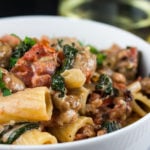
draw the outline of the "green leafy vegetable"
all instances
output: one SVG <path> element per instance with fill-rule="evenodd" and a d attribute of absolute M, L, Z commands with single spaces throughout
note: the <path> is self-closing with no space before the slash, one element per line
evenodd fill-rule
<path fill-rule="evenodd" d="M 96 88 L 96 90 L 101 92 L 102 96 L 113 96 L 114 95 L 114 91 L 111 78 L 107 75 L 105 74 L 103 74 L 100 76 L 95 88 Z"/>
<path fill-rule="evenodd" d="M 22 41 L 20 43 L 15 49 L 14 51 L 13 49 L 12 55 L 10 59 L 9 65 L 9 69 L 10 69 L 15 65 L 19 58 L 23 56 L 25 52 L 26 52 L 36 43 L 34 39 L 33 41 L 33 39 L 29 37 L 24 37 L 26 38 Z"/>
<path fill-rule="evenodd" d="M 72 67 L 74 60 L 75 57 L 78 51 L 77 49 L 69 45 L 65 45 L 63 48 L 64 53 L 65 57 L 65 59 L 61 69 L 61 72 L 65 71 L 66 69 L 70 69 Z"/>
<path fill-rule="evenodd" d="M 97 65 L 100 66 L 101 66 L 103 62 L 106 58 L 106 55 L 99 51 L 93 46 L 92 45 L 88 45 L 90 48 L 90 52 L 96 55 L 97 59 Z"/>
<path fill-rule="evenodd" d="M 64 62 L 60 68 L 56 72 L 52 77 L 52 81 L 51 86 L 53 90 L 61 92 L 62 93 L 58 96 L 63 97 L 65 93 L 65 85 L 64 78 L 59 74 L 65 71 L 66 69 L 70 69 L 72 67 L 74 59 L 78 51 L 73 47 L 69 45 L 64 45 L 63 47 L 64 55 L 65 57 Z"/>
<path fill-rule="evenodd" d="M 0 138 L 3 138 L 1 137 L 11 129 L 13 128 L 13 125 L 5 125 L 4 128 L 0 133 Z"/>
<path fill-rule="evenodd" d="M 24 133 L 29 130 L 34 129 L 40 128 L 39 127 L 39 123 L 27 123 L 23 126 L 22 126 L 19 128 L 13 131 L 9 136 L 7 140 L 4 144 L 11 144 Z"/>
<path fill-rule="evenodd" d="M 106 121 L 108 122 L 104 122 L 102 125 L 102 128 L 104 128 L 108 131 L 106 132 L 109 133 L 117 130 L 121 128 L 121 127 L 120 123 L 119 123 L 115 121 Z"/>
<path fill-rule="evenodd" d="M 52 77 L 52 81 L 51 86 L 53 90 L 59 91 L 62 93 L 58 96 L 63 97 L 65 93 L 65 87 L 64 78 L 59 74 L 54 74 Z"/>
<path fill-rule="evenodd" d="M 104 60 L 106 59 L 106 55 L 102 53 L 99 52 L 97 55 L 97 65 L 100 66 L 102 65 Z"/>
<path fill-rule="evenodd" d="M 25 37 L 24 41 L 23 41 L 27 48 L 28 46 L 30 48 L 31 47 L 36 43 L 35 40 L 29 37 Z"/>
<path fill-rule="evenodd" d="M 93 47 L 95 46 L 89 45 L 87 46 L 90 48 L 90 52 L 94 54 L 98 54 L 100 52 L 96 49 L 98 48 Z"/>
<path fill-rule="evenodd" d="M 2 90 L 3 94 L 3 96 L 6 96 L 11 95 L 11 91 L 7 88 L 3 88 Z"/>
<path fill-rule="evenodd" d="M 1 91 L 3 94 L 3 96 L 6 96 L 11 95 L 11 91 L 6 87 L 4 82 L 2 78 L 3 76 L 1 69 L 0 72 L 0 87 Z"/>

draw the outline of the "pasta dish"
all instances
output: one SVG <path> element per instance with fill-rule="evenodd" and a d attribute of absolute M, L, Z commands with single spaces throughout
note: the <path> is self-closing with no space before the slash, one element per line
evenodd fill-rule
<path fill-rule="evenodd" d="M 120 129 L 134 122 L 147 114 L 150 110 L 150 101 L 149 97 L 150 93 L 150 77 L 141 77 L 139 71 L 140 54 L 136 47 L 130 46 L 123 48 L 115 44 L 109 48 L 99 50 L 91 45 L 85 45 L 75 38 L 65 37 L 51 38 L 44 36 L 37 38 L 26 37 L 22 39 L 18 36 L 14 34 L 9 34 L 0 37 L 0 144 L 28 145 L 55 144 L 57 143 L 68 142 L 90 138 L 103 135 Z"/>

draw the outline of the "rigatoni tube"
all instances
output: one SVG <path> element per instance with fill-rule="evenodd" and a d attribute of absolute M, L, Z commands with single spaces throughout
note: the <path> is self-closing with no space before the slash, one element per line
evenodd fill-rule
<path fill-rule="evenodd" d="M 61 74 L 65 81 L 66 87 L 70 89 L 79 88 L 83 86 L 86 80 L 86 77 L 85 76 L 80 69 L 76 69 L 75 68 L 67 70 L 66 70 L 62 73 Z"/>
<path fill-rule="evenodd" d="M 76 136 L 76 135 L 80 129 L 88 125 L 89 125 L 93 126 L 93 122 L 92 118 L 88 117 L 80 116 L 76 122 L 64 125 L 65 126 L 58 127 L 54 127 L 50 129 L 50 132 L 59 140 L 57 141 L 64 142 L 70 142 L 75 140 Z"/>
<path fill-rule="evenodd" d="M 20 91 L 9 96 L 5 97 L 1 96 L 0 99 L 0 123 L 6 123 L 12 120 L 17 121 L 15 122 L 26 121 L 46 121 L 51 119 L 52 111 L 53 107 L 50 95 L 50 93 L 47 87 L 36 87 L 38 88 L 26 89 L 24 91 Z"/>
<path fill-rule="evenodd" d="M 15 145 L 36 145 L 49 144 L 53 144 L 57 143 L 57 139 L 55 138 L 56 137 L 47 132 L 42 132 L 37 129 L 32 129 L 34 130 L 30 130 L 21 135 L 15 142 L 12 143 Z"/>

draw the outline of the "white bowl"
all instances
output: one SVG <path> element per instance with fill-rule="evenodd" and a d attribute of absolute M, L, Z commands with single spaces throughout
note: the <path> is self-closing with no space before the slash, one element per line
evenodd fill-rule
<path fill-rule="evenodd" d="M 47 35 L 51 37 L 62 36 L 76 37 L 77 38 L 85 43 L 89 43 L 98 47 L 99 48 L 107 48 L 113 44 L 113 43 L 117 43 L 121 46 L 134 46 L 138 47 L 138 49 L 142 51 L 142 59 L 145 60 L 141 62 L 142 68 L 141 70 L 142 74 L 147 75 L 150 71 L 150 45 L 138 37 L 127 32 L 112 26 L 101 23 L 84 20 L 78 20 L 70 19 L 62 17 L 38 16 L 24 16 L 22 17 L 15 17 L 0 19 L 0 35 L 8 33 L 14 33 L 22 37 L 26 36 L 32 36 L 39 37 L 42 35 Z M 0 150 L 9 150 L 7 149 L 16 150 L 27 150 L 25 149 L 34 150 L 93 150 L 145 150 L 148 148 L 150 136 L 150 113 L 138 121 L 126 127 L 112 133 L 98 137 L 88 139 L 74 142 L 57 144 L 52 145 L 30 146 L 1 145 L 0 146 Z"/>

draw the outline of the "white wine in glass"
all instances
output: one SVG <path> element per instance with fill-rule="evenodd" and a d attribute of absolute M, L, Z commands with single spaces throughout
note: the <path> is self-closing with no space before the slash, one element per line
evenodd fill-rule
<path fill-rule="evenodd" d="M 127 30 L 136 34 L 147 40 L 150 35 L 150 0 L 60 0 L 59 7 L 58 11 L 60 15 L 78 18 L 85 18 L 94 20 L 114 25 Z"/>

